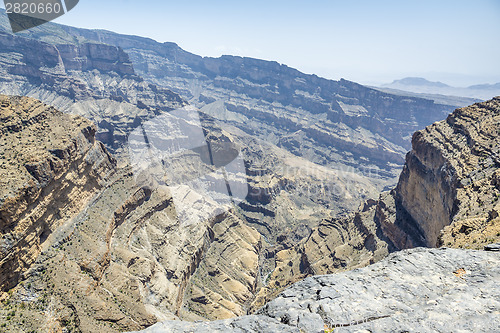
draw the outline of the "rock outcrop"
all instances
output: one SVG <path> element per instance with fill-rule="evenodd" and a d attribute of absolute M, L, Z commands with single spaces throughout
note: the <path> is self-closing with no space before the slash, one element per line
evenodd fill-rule
<path fill-rule="evenodd" d="M 445 242 L 448 246 L 457 245 L 481 247 L 499 236 L 498 218 L 500 189 L 497 184 L 500 162 L 499 156 L 500 146 L 500 98 L 495 98 L 487 102 L 475 104 L 469 107 L 458 109 L 445 120 L 432 125 L 414 135 L 412 151 L 407 155 L 407 161 L 396 190 L 396 197 L 403 207 L 415 220 L 419 237 L 423 239 L 426 245 L 432 247 Z M 442 236 L 441 231 L 447 227 Z"/>
<path fill-rule="evenodd" d="M 365 199 L 375 197 L 381 189 L 395 183 L 411 132 L 443 117 L 448 108 L 423 99 L 385 94 L 345 80 L 332 81 L 305 74 L 276 63 L 238 57 L 204 58 L 187 53 L 172 43 L 160 44 L 147 39 L 48 24 L 18 35 L 0 32 L 0 40 L 7 46 L 0 51 L 0 91 L 36 96 L 68 112 L 87 116 L 98 125 L 97 137 L 119 157 L 120 166 L 104 188 L 99 180 L 83 179 L 86 184 L 96 185 L 75 198 L 62 196 L 59 201 L 74 200 L 78 210 L 68 203 L 45 215 L 55 228 L 40 236 L 41 250 L 36 240 L 21 273 L 7 278 L 4 310 L 23 315 L 8 323 L 11 331 L 23 325 L 33 330 L 45 328 L 108 332 L 143 329 L 165 319 L 197 320 L 230 318 L 255 311 L 289 285 L 312 275 L 336 273 L 373 264 L 396 250 L 423 245 L 479 247 L 498 239 L 496 153 L 498 99 L 455 112 L 448 120 L 417 133 L 398 186 L 375 200 L 368 200 L 357 213 L 349 213 Z M 220 210 L 222 198 L 206 196 L 206 188 L 167 187 L 148 178 L 146 184 L 139 183 L 123 147 L 130 133 L 156 129 L 161 147 L 170 134 L 181 132 L 179 128 L 161 128 L 156 122 L 161 116 L 181 114 L 186 103 L 177 94 L 161 86 L 169 86 L 199 108 L 203 143 L 211 147 L 230 146 L 242 156 L 244 170 L 230 180 L 248 187 L 248 196 L 231 209 Z M 206 150 L 195 148 L 174 162 L 163 159 L 160 164 L 172 164 L 169 175 L 214 173 L 219 166 L 207 162 Z M 27 164 L 26 172 L 42 185 L 50 176 L 54 163 Z M 242 327 L 244 322 L 259 329 L 258 316 L 221 322 L 219 327 Z M 28 179 L 15 174 L 4 190 L 14 192 Z M 65 193 L 69 186 L 62 179 L 51 186 L 50 193 Z M 74 155 L 61 147 L 49 152 L 52 160 Z M 1 248 L 12 246 L 14 238 L 5 237 Z M 219 174 L 207 177 L 213 184 L 222 179 Z M 261 323 L 281 326 L 276 320 L 267 318 Z M 24 159 L 12 156 L 16 164 Z M 35 228 L 47 229 L 40 222 Z M 11 289 L 21 277 L 22 283 Z M 145 138 L 144 146 L 153 145 Z"/>
<path fill-rule="evenodd" d="M 104 185 L 110 173 L 114 171 L 115 161 L 107 152 L 103 145 L 94 138 L 96 127 L 82 117 L 65 115 L 38 101 L 28 98 L 0 96 L 0 162 L 2 166 L 0 181 L 0 291 L 5 292 L 15 286 L 40 253 L 48 237 L 66 221 L 71 220 Z"/>
<path fill-rule="evenodd" d="M 393 253 L 387 258 L 371 266 L 339 274 L 310 277 L 285 290 L 282 294 L 259 310 L 256 315 L 223 321 L 193 323 L 168 321 L 155 325 L 142 332 L 161 333 L 183 333 L 200 331 L 221 332 L 306 332 L 310 333 L 337 332 L 496 332 L 500 329 L 500 291 L 497 282 L 500 277 L 500 258 L 496 253 L 483 251 L 448 249 L 426 249 L 420 248 Z"/>
<path fill-rule="evenodd" d="M 98 125 L 97 137 L 112 151 L 119 150 L 125 143 L 128 135 L 138 124 L 163 112 L 168 111 L 184 106 L 185 102 L 176 94 L 171 91 L 146 82 L 135 74 L 133 66 L 125 52 L 118 47 L 89 41 L 71 44 L 51 44 L 38 39 L 22 37 L 0 31 L 0 42 L 2 46 L 0 53 L 0 93 L 12 95 L 24 95 L 39 99 L 46 103 L 54 106 L 65 113 L 76 114 L 86 117 Z"/>
<path fill-rule="evenodd" d="M 221 211 L 213 216 L 210 211 L 218 211 L 218 203 L 186 187 L 183 195 L 183 206 L 174 206 L 169 187 L 139 187 L 130 167 L 116 168 L 116 163 L 101 143 L 94 139 L 95 127 L 88 121 L 78 116 L 69 116 L 30 98 L 1 96 L 2 192 L 0 209 L 1 225 L 1 264 L 2 310 L 14 311 L 26 318 L 22 324 L 15 320 L 6 322 L 10 331 L 20 327 L 38 330 L 47 328 L 89 331 L 112 332 L 145 328 L 160 320 L 181 318 L 200 319 L 200 315 L 212 318 L 225 318 L 246 314 L 245 304 L 257 288 L 262 244 L 261 235 L 231 211 Z"/>
<path fill-rule="evenodd" d="M 413 137 L 413 148 L 407 155 L 407 160 L 395 189 L 381 194 L 378 200 L 369 200 L 356 212 L 340 218 L 326 219 L 309 236 L 294 247 L 278 252 L 275 257 L 275 269 L 267 278 L 268 282 L 259 292 L 251 308 L 257 309 L 271 299 L 287 286 L 307 276 L 334 273 L 374 263 L 393 251 L 420 246 L 433 247 L 442 246 L 483 249 L 485 245 L 500 241 L 499 199 L 500 195 L 496 180 L 500 165 L 498 161 L 500 108 L 500 97 L 489 101 L 458 109 L 445 120 L 434 124 L 421 131 L 416 132 Z"/>

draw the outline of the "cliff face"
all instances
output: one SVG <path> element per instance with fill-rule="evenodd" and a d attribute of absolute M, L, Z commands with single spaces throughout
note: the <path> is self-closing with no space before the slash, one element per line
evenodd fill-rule
<path fill-rule="evenodd" d="M 475 104 L 469 107 L 458 109 L 445 120 L 432 125 L 414 135 L 412 151 L 407 155 L 407 161 L 396 190 L 396 198 L 416 222 L 419 232 L 416 236 L 423 239 L 426 245 L 433 247 L 443 243 L 441 239 L 450 237 L 450 230 L 459 225 L 465 226 L 463 231 L 468 234 L 484 227 L 498 216 L 497 198 L 500 194 L 497 187 L 496 180 L 500 162 L 499 157 L 500 97 L 486 102 Z M 468 246 L 484 246 L 487 238 L 477 244 Z M 455 225 L 446 229 L 441 237 L 441 231 L 451 224 Z M 448 245 L 453 245 L 453 241 L 447 240 Z M 474 226 L 466 226 L 473 221 Z M 459 238 L 459 232 L 454 235 Z"/>
<path fill-rule="evenodd" d="M 69 116 L 30 98 L 1 96 L 0 100 L 1 140 L 0 254 L 1 286 L 3 292 L 0 313 L 13 310 L 24 315 L 23 328 L 39 329 L 46 328 L 110 332 L 146 328 L 159 320 L 179 318 L 199 319 L 201 314 L 213 318 L 225 318 L 245 314 L 245 304 L 257 288 L 262 242 L 261 235 L 230 211 L 220 211 L 218 203 L 188 188 L 184 191 L 183 206 L 174 206 L 170 189 L 162 187 L 138 187 L 130 167 L 116 168 L 115 163 L 102 144 L 94 139 L 96 129 L 90 122 L 78 116 Z M 21 323 L 7 321 L 9 330 L 15 330 Z M 58 309 L 49 316 L 44 314 L 51 309 Z"/>
<path fill-rule="evenodd" d="M 112 71 L 121 76 L 134 75 L 136 74 L 127 54 L 122 49 L 104 44 L 84 43 L 79 45 L 63 44 L 58 45 L 57 48 L 62 59 L 65 69 L 68 70 L 87 71 L 98 70 L 102 72 L 108 72 Z"/>
<path fill-rule="evenodd" d="M 321 78 L 314 75 L 307 75 L 285 65 L 256 59 L 228 56 L 217 58 L 205 58 L 190 53 L 171 43 L 160 44 L 150 40 L 104 32 L 96 32 L 81 30 L 79 34 L 89 39 L 98 40 L 124 48 L 129 54 L 137 72 L 147 80 L 161 86 L 169 87 L 190 102 L 216 118 L 232 124 L 253 135 L 266 139 L 298 156 L 306 157 L 316 163 L 342 170 L 353 170 L 368 177 L 394 180 L 404 162 L 404 154 L 410 148 L 408 139 L 413 132 L 443 118 L 453 107 L 436 104 L 429 100 L 385 94 L 346 80 L 334 81 Z"/>
<path fill-rule="evenodd" d="M 357 212 L 341 218 L 326 219 L 296 246 L 276 253 L 276 269 L 269 275 L 267 284 L 259 293 L 253 305 L 254 310 L 279 293 L 285 287 L 307 276 L 333 273 L 368 265 L 379 260 L 393 251 L 420 246 L 432 247 L 443 246 L 482 249 L 485 245 L 500 241 L 499 197 L 499 162 L 498 158 L 500 118 L 500 97 L 457 110 L 445 120 L 434 124 L 414 134 L 412 142 L 413 148 L 407 155 L 406 162 L 396 188 L 390 192 L 382 193 L 378 200 L 368 200 Z"/>
<path fill-rule="evenodd" d="M 104 184 L 108 176 L 114 169 L 115 162 L 102 145 L 94 139 L 96 129 L 91 123 L 81 117 L 64 115 L 52 108 L 32 99 L 25 98 L 0 96 L 0 132 L 1 148 L 0 155 L 2 167 L 1 171 L 0 222 L 0 290 L 6 291 L 16 285 L 22 275 L 33 263 L 41 251 L 48 237 L 66 221 L 76 215 Z"/>
<path fill-rule="evenodd" d="M 53 105 L 63 112 L 84 116 L 98 125 L 97 136 L 111 151 L 123 147 L 129 132 L 142 121 L 152 118 L 159 113 L 184 106 L 185 102 L 177 95 L 169 90 L 157 87 L 146 82 L 136 75 L 127 54 L 118 47 L 90 41 L 70 44 L 50 44 L 37 39 L 27 38 L 6 33 L 0 31 L 0 42 L 2 46 L 0 53 L 0 93 L 15 95 L 24 95 L 39 99 L 48 104 Z"/>
<path fill-rule="evenodd" d="M 23 284 L 12 290 L 9 300 L 35 330 L 50 324 L 55 327 L 105 332 L 141 329 L 163 319 L 218 319 L 241 315 L 256 310 L 290 284 L 313 274 L 328 274 L 366 266 L 399 249 L 435 243 L 441 228 L 463 212 L 460 205 L 484 197 L 477 191 L 488 183 L 493 194 L 499 182 L 495 171 L 481 179 L 483 165 L 472 158 L 469 166 L 472 183 L 462 182 L 458 165 L 449 157 L 467 149 L 453 139 L 455 130 L 441 134 L 431 128 L 432 135 L 417 134 L 397 189 L 366 202 L 357 213 L 347 215 L 364 199 L 375 196 L 383 187 L 396 182 L 395 176 L 404 160 L 405 142 L 414 130 L 443 117 L 447 107 L 422 99 L 388 95 L 344 80 L 332 81 L 305 74 L 276 63 L 236 57 L 204 58 L 187 53 L 171 43 L 160 44 L 146 39 L 48 24 L 20 35 L 0 34 L 7 47 L 0 51 L 0 90 L 37 96 L 69 112 L 90 117 L 98 127 L 97 137 L 119 154 L 129 134 L 140 126 L 158 125 L 157 119 L 186 104 L 177 94 L 159 86 L 168 85 L 199 107 L 204 136 L 214 144 L 237 146 L 244 161 L 244 170 L 235 177 L 242 184 L 248 183 L 249 196 L 238 207 L 215 214 L 220 204 L 205 195 L 204 189 L 183 188 L 181 204 L 176 205 L 172 191 L 157 184 L 151 188 L 137 183 L 126 155 L 120 155 L 121 166 L 104 189 L 88 203 L 85 195 L 72 198 L 81 208 L 59 207 L 56 224 L 62 226 L 42 236 L 44 250 L 23 278 Z M 447 244 L 459 238 L 482 245 L 481 232 L 496 233 L 496 210 L 493 206 L 484 221 L 475 218 L 460 226 L 455 222 L 439 239 Z M 50 178 L 54 162 L 27 164 L 26 171 L 41 183 Z M 203 152 L 192 151 L 189 158 L 173 163 L 169 174 L 189 173 Z M 156 126 L 158 143 L 182 129 Z M 479 131 L 485 146 L 497 143 L 486 140 L 495 134 L 493 121 L 490 129 Z M 460 121 L 470 134 L 475 125 L 464 115 Z M 67 188 L 62 180 L 49 189 L 55 194 Z M 73 156 L 64 149 L 55 149 L 52 156 Z M 214 165 L 204 165 L 202 157 L 201 170 L 213 171 Z M 440 143 L 450 139 L 451 148 Z M 16 182 L 5 187 L 16 190 Z M 449 149 L 451 155 L 442 154 L 442 149 Z M 151 84 L 137 76 L 143 74 Z M 434 213 L 420 207 L 431 207 Z M 4 244 L 12 244 L 8 236 Z"/>
<path fill-rule="evenodd" d="M 159 43 L 147 38 L 122 35 L 105 31 L 96 31 L 56 25 L 46 25 L 21 35 L 55 44 L 66 44 L 103 43 L 121 48 L 128 54 L 137 74 L 157 86 L 171 89 L 187 101 L 213 117 L 252 135 L 320 165 L 343 171 L 354 172 L 370 178 L 379 189 L 395 183 L 401 167 L 404 163 L 404 156 L 410 147 L 409 140 L 413 132 L 445 117 L 455 107 L 436 103 L 427 99 L 387 94 L 346 80 L 334 81 L 307 74 L 279 63 L 249 58 L 226 56 L 215 58 L 202 57 L 188 52 L 173 43 Z"/>
<path fill-rule="evenodd" d="M 206 332 L 305 332 L 317 333 L 337 331 L 346 332 L 402 332 L 406 331 L 431 332 L 496 332 L 500 326 L 499 316 L 500 306 L 498 299 L 499 288 L 496 282 L 500 277 L 500 262 L 497 253 L 468 250 L 439 249 L 413 249 L 392 254 L 380 262 L 368 267 L 344 273 L 311 277 L 294 285 L 258 311 L 256 315 L 211 322 L 198 322 L 166 321 L 155 325 L 141 332 L 169 333 Z"/>

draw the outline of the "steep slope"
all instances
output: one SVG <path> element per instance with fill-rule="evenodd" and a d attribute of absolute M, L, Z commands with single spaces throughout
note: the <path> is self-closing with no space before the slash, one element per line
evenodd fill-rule
<path fill-rule="evenodd" d="M 80 44 L 84 42 L 103 43 L 120 47 L 129 55 L 137 74 L 152 83 L 175 91 L 191 104 L 219 120 L 238 127 L 247 133 L 274 144 L 318 164 L 339 170 L 360 173 L 374 180 L 383 179 L 382 187 L 394 183 L 404 159 L 405 152 L 410 148 L 409 139 L 413 132 L 445 117 L 455 107 L 435 103 L 426 99 L 387 94 L 344 80 L 336 81 L 324 79 L 313 75 L 307 75 L 285 65 L 256 59 L 227 56 L 216 58 L 201 57 L 185 51 L 173 43 L 159 43 L 147 38 L 128 36 L 100 30 L 89 30 L 51 24 L 47 24 L 19 34 L 25 37 L 55 44 Z"/>
<path fill-rule="evenodd" d="M 378 260 L 388 252 L 418 246 L 436 247 L 442 245 L 467 248 L 482 249 L 485 245 L 500 241 L 500 234 L 498 174 L 500 165 L 498 158 L 500 131 L 500 97 L 457 110 L 446 119 L 415 133 L 412 140 L 413 148 L 407 155 L 406 162 L 396 188 L 390 192 L 382 193 L 378 200 L 369 200 L 355 213 L 342 218 L 323 221 L 318 228 L 314 229 L 311 235 L 294 247 L 276 254 L 276 268 L 270 276 L 268 285 L 260 291 L 253 307 L 258 308 L 284 288 L 299 279 L 312 275 L 333 273 L 356 267 L 365 266 Z"/>
<path fill-rule="evenodd" d="M 444 121 L 435 124 L 415 134 L 413 140 L 413 149 L 409 154 L 396 191 L 403 207 L 414 217 L 421 232 L 421 236 L 430 247 L 441 244 L 479 248 L 499 237 L 500 228 L 498 218 L 499 205 L 498 200 L 500 195 L 498 181 L 500 162 L 499 156 L 500 142 L 500 97 L 489 101 L 458 109 Z M 426 206 L 431 209 L 421 209 Z M 445 231 L 441 234 L 443 227 Z"/>
<path fill-rule="evenodd" d="M 196 312 L 221 319 L 245 313 L 244 304 L 256 289 L 262 236 L 230 211 L 220 211 L 218 203 L 186 188 L 183 206 L 174 206 L 170 189 L 163 186 L 139 187 L 130 167 L 116 168 L 114 159 L 107 153 L 103 145 L 94 139 L 95 127 L 82 117 L 66 115 L 33 99 L 1 96 L 2 193 L 0 210 L 1 222 L 1 265 L 2 311 L 16 312 L 24 318 L 23 322 L 3 317 L 2 321 L 12 332 L 19 329 L 56 330 L 66 329 L 88 332 L 112 332 L 144 328 L 158 321 L 179 316 L 197 319 Z M 187 303 L 200 297 L 199 287 L 208 295 L 206 309 L 189 309 Z M 212 271 L 212 284 L 205 283 L 204 270 Z M 199 279 L 190 277 L 200 268 Z M 223 290 L 216 298 L 211 290 Z"/>
<path fill-rule="evenodd" d="M 430 100 L 386 94 L 345 80 L 335 81 L 304 74 L 292 68 L 277 63 L 255 59 L 229 56 L 214 58 L 201 57 L 185 51 L 173 43 L 158 43 L 145 38 L 120 35 L 104 31 L 93 31 L 61 27 L 81 37 L 122 47 L 129 55 L 138 73 L 151 82 L 172 89 L 194 105 L 218 119 L 223 120 L 286 149 L 299 156 L 303 156 L 319 164 L 342 170 L 350 169 L 373 178 L 394 179 L 402 162 L 402 157 L 409 148 L 409 138 L 413 132 L 443 118 L 453 107 L 435 104 Z"/>
<path fill-rule="evenodd" d="M 160 113 L 184 106 L 185 102 L 176 94 L 166 89 L 162 89 L 146 82 L 136 75 L 127 54 L 117 47 L 89 41 L 78 44 L 51 44 L 38 40 L 0 32 L 0 93 L 15 95 L 26 95 L 55 106 L 63 112 L 84 116 L 98 125 L 97 138 L 102 141 L 113 151 L 123 147 L 129 132 L 144 120 L 149 119 Z"/>
<path fill-rule="evenodd" d="M 339 274 L 311 277 L 290 287 L 277 298 L 258 311 L 257 315 L 240 317 L 231 320 L 195 323 L 168 321 L 157 324 L 143 331 L 148 333 L 227 332 L 308 332 L 312 333 L 329 332 L 485 332 L 497 332 L 500 328 L 500 291 L 497 282 L 500 277 L 500 260 L 497 253 L 469 250 L 442 249 L 413 249 L 392 254 L 381 262 L 361 269 Z"/>
<path fill-rule="evenodd" d="M 200 319 L 221 319 L 244 314 L 250 309 L 255 309 L 282 288 L 308 275 L 346 270 L 376 262 L 393 250 L 425 243 L 414 223 L 406 222 L 407 210 L 394 199 L 394 193 L 378 201 L 371 201 L 353 218 L 345 214 L 387 185 L 392 184 L 403 160 L 405 141 L 414 130 L 443 117 L 447 107 L 427 100 L 384 94 L 348 81 L 331 81 L 304 74 L 280 64 L 239 57 L 203 58 L 187 53 L 173 44 L 161 44 L 146 39 L 47 24 L 17 37 L 7 33 L 0 35 L 6 46 L 2 53 L 0 88 L 10 92 L 31 94 L 52 102 L 67 112 L 86 115 L 98 124 L 98 137 L 120 157 L 121 166 L 108 186 L 66 227 L 58 231 L 47 249 L 10 298 L 20 312 L 22 302 L 30 303 L 23 316 L 33 317 L 29 324 L 36 329 L 46 324 L 90 331 L 110 331 L 140 329 L 167 318 Z M 123 147 L 130 133 L 158 123 L 158 118 L 184 111 L 185 102 L 176 94 L 141 79 L 136 73 L 147 76 L 148 80 L 170 86 L 202 109 L 199 115 L 208 146 L 230 145 L 238 148 L 244 161 L 244 172 L 238 175 L 238 182 L 248 182 L 249 196 L 238 207 L 215 214 L 221 204 L 204 195 L 203 189 L 184 188 L 182 204 L 177 205 L 171 188 L 138 184 Z M 168 173 L 185 175 L 204 152 L 192 150 L 189 160 L 183 159 Z M 167 136 L 180 131 L 176 128 L 158 129 Z M 53 308 L 61 309 L 47 319 L 42 314 Z M 214 171 L 214 166 L 203 162 L 200 170 Z M 133 66 L 123 49 L 131 55 Z"/>
<path fill-rule="evenodd" d="M 250 195 L 233 214 L 221 217 L 217 228 L 208 221 L 198 229 L 200 237 L 181 242 L 173 239 L 175 251 L 166 251 L 180 262 L 175 268 L 168 266 L 164 280 L 171 280 L 172 286 L 161 298 L 158 313 L 173 313 L 184 318 L 198 319 L 200 315 L 212 319 L 224 318 L 245 313 L 250 303 L 265 282 L 265 277 L 274 267 L 274 254 L 285 248 L 289 248 L 308 235 L 313 227 L 317 226 L 323 217 L 336 215 L 353 209 L 363 200 L 374 195 L 390 181 L 386 177 L 361 175 L 353 169 L 339 167 L 335 169 L 313 163 L 316 153 L 302 157 L 291 154 L 288 146 L 271 142 L 268 137 L 248 133 L 240 121 L 237 125 L 203 114 L 204 130 L 221 133 L 220 128 L 224 128 L 224 135 L 240 147 Z M 185 104 L 176 94 L 147 82 L 138 77 L 128 57 L 121 48 L 80 36 L 77 29 L 63 28 L 51 24 L 12 36 L 8 32 L 0 34 L 2 45 L 0 91 L 34 96 L 58 106 L 64 112 L 83 115 L 94 121 L 98 127 L 97 137 L 112 151 L 116 153 L 121 166 L 126 168 L 128 156 L 123 148 L 129 134 L 141 125 Z M 161 220 L 155 228 L 166 228 L 173 234 L 180 232 L 169 226 L 168 220 Z M 307 139 L 306 133 L 297 132 L 298 137 L 290 142 L 301 142 Z M 110 224 L 109 219 L 91 219 L 91 224 Z M 123 197 L 132 196 L 138 189 L 130 185 Z M 116 211 L 122 199 L 107 197 L 109 201 L 118 200 L 111 212 Z M 170 207 L 172 220 L 179 212 L 179 207 Z M 131 180 L 130 170 L 116 175 Z M 193 248 L 186 253 L 178 249 L 187 244 Z M 181 165 L 173 172 L 186 173 L 186 167 Z M 108 251 L 101 254 L 95 253 L 96 258 L 107 258 Z M 92 244 L 88 248 L 103 247 L 101 243 Z M 200 256 L 206 253 L 207 261 L 199 261 Z M 148 249 L 148 260 L 153 256 L 152 249 Z M 240 265 L 234 258 L 245 258 Z M 193 193 L 194 199 L 204 195 Z M 40 258 L 42 264 L 51 259 Z M 97 278 L 103 269 L 97 268 Z M 330 129 L 321 130 L 328 135 Z M 218 123 L 215 130 L 211 123 Z M 122 189 L 116 189 L 115 193 L 121 193 Z M 249 236 L 251 241 L 242 240 Z"/>
<path fill-rule="evenodd" d="M 114 171 L 115 162 L 102 145 L 94 139 L 95 127 L 89 122 L 81 117 L 64 115 L 52 108 L 32 99 L 27 98 L 9 97 L 1 95 L 0 100 L 0 156 L 1 160 L 0 195 L 0 289 L 3 293 L 16 285 L 44 247 L 48 237 L 65 222 L 71 220 L 104 185 L 110 173 Z"/>

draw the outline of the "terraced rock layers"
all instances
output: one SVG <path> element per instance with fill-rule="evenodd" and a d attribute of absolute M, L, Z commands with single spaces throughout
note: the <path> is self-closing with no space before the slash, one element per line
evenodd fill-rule
<path fill-rule="evenodd" d="M 253 309 L 257 309 L 275 296 L 287 286 L 308 276 L 334 273 L 371 264 L 386 256 L 389 252 L 419 246 L 433 247 L 440 246 L 481 249 L 486 245 L 500 241 L 500 195 L 498 177 L 500 170 L 500 97 L 489 101 L 458 109 L 444 120 L 415 133 L 412 140 L 413 148 L 407 155 L 405 164 L 396 189 L 381 194 L 378 200 L 368 200 L 357 212 L 344 217 L 324 220 L 318 228 L 313 229 L 311 235 L 292 248 L 276 253 L 276 269 L 269 275 L 267 285 L 260 291 L 253 305 Z"/>
<path fill-rule="evenodd" d="M 285 290 L 282 294 L 259 310 L 256 315 L 242 317 L 221 321 L 192 323 L 175 321 L 164 321 L 141 332 L 148 333 L 184 333 L 201 331 L 212 332 L 293 332 L 297 333 L 348 332 L 497 332 L 500 328 L 500 289 L 497 282 L 500 277 L 500 259 L 495 252 L 449 249 L 426 249 L 420 248 L 393 253 L 385 259 L 368 267 L 338 274 L 310 277 Z"/>
<path fill-rule="evenodd" d="M 1 165 L 0 188 L 0 290 L 4 292 L 13 287 L 38 256 L 51 233 L 75 216 L 104 185 L 110 174 L 114 171 L 115 161 L 106 151 L 102 144 L 94 139 L 96 129 L 89 121 L 77 116 L 64 115 L 53 108 L 33 99 L 21 97 L 9 97 L 1 95 L 0 100 L 0 161 Z"/>

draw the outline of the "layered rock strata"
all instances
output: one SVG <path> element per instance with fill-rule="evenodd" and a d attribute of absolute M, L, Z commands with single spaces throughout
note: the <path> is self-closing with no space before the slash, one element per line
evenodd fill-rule
<path fill-rule="evenodd" d="M 2 166 L 1 170 L 0 223 L 0 289 L 5 292 L 15 286 L 40 253 L 48 237 L 60 226 L 73 218 L 104 185 L 115 166 L 115 160 L 95 138 L 96 127 L 82 117 L 66 115 L 38 101 L 28 98 L 0 96 L 0 137 L 1 143 L 0 159 Z"/>
<path fill-rule="evenodd" d="M 191 323 L 187 322 L 167 321 L 155 325 L 142 332 L 161 333 L 183 333 L 201 331 L 226 332 L 308 332 L 312 333 L 333 332 L 451 332 L 496 332 L 500 327 L 500 290 L 496 282 L 500 277 L 500 259 L 496 253 L 483 251 L 448 249 L 427 249 L 419 248 L 391 254 L 388 258 L 368 267 L 338 274 L 310 277 L 285 290 L 282 294 L 259 310 L 256 315 L 221 321 Z"/>

